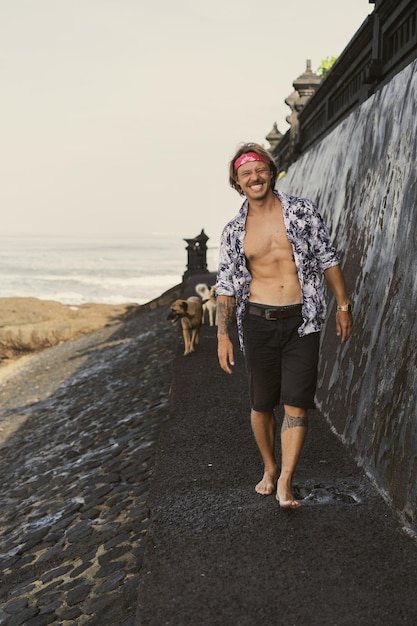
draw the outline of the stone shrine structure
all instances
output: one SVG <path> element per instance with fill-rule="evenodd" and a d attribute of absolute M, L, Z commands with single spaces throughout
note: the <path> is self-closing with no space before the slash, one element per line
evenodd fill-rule
<path fill-rule="evenodd" d="M 186 249 L 188 254 L 187 269 L 183 275 L 183 280 L 187 279 L 189 276 L 197 274 L 208 273 L 207 262 L 207 242 L 209 238 L 202 229 L 200 234 L 196 237 L 191 239 L 184 239 L 188 244 Z"/>

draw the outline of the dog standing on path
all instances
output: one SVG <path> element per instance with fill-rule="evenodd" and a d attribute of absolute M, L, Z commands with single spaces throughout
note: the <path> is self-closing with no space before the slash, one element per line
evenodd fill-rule
<path fill-rule="evenodd" d="M 198 294 L 202 299 L 203 315 L 203 319 L 202 323 L 204 324 L 205 320 L 205 314 L 208 310 L 209 322 L 210 326 L 216 325 L 217 304 L 215 290 L 215 285 L 208 287 L 207 284 L 201 283 L 196 285 L 195 289 Z"/>
<path fill-rule="evenodd" d="M 183 333 L 184 345 L 184 356 L 188 355 L 195 351 L 195 347 L 199 342 L 199 336 L 203 315 L 201 299 L 195 296 L 192 296 L 185 300 L 179 299 L 173 302 L 170 308 L 170 312 L 167 319 L 171 320 L 173 324 L 180 319 Z"/>

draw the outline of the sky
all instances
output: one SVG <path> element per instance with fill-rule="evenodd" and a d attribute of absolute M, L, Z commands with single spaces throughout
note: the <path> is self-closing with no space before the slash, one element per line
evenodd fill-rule
<path fill-rule="evenodd" d="M 366 0 L 339 2 L 332 0 L 264 0 L 258 3 L 251 0 L 152 0 L 0 0 L 0 64 L 2 81 L 0 161 L 1 173 L 0 198 L 3 234 L 23 235 L 54 234 L 133 234 L 172 233 L 189 238 L 198 235 L 203 227 L 208 237 L 217 239 L 225 223 L 239 211 L 241 197 L 228 186 L 228 163 L 241 142 L 254 141 L 269 147 L 266 137 L 275 122 L 283 134 L 290 128 L 285 119 L 291 112 L 284 99 L 293 92 L 292 82 L 305 71 L 307 58 L 315 72 L 326 57 L 339 55 L 374 7 Z"/>

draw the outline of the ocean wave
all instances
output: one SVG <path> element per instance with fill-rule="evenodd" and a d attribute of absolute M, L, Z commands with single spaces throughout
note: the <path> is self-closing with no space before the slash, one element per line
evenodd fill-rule
<path fill-rule="evenodd" d="M 67 304 L 101 303 L 118 304 L 129 302 L 143 304 L 152 300 L 182 281 L 182 276 L 187 268 L 187 254 L 184 240 L 180 236 L 160 235 L 112 238 L 104 236 L 57 238 L 48 237 L 18 238 L 0 238 L 0 297 L 33 297 L 45 300 L 53 300 Z M 217 263 L 217 247 L 209 246 L 207 253 L 208 268 L 213 268 Z"/>
<path fill-rule="evenodd" d="M 36 283 L 40 286 L 44 283 L 51 285 L 55 283 L 60 284 L 70 284 L 89 285 L 93 287 L 99 286 L 106 289 L 116 286 L 120 288 L 131 287 L 141 288 L 143 286 L 160 285 L 164 285 L 170 282 L 176 284 L 182 280 L 181 274 L 179 273 L 159 274 L 150 274 L 139 276 L 123 276 L 117 275 L 113 276 L 92 274 L 73 274 L 39 274 L 31 280 L 32 284 Z M 8 280 L 3 280 L 3 287 L 0 291 L 8 288 Z M 15 281 L 9 283 L 9 290 L 11 286 Z M 29 282 L 23 278 L 22 277 L 22 282 Z"/>
<path fill-rule="evenodd" d="M 181 282 L 182 276 L 159 275 L 155 276 L 145 276 L 140 278 L 129 280 L 106 279 L 102 280 L 97 279 L 82 281 L 68 281 L 68 279 L 39 283 L 35 282 L 23 283 L 7 286 L 0 287 L 0 297 L 35 297 L 42 300 L 52 300 L 66 304 L 104 303 L 111 304 L 122 304 L 128 302 L 143 304 L 156 298 L 163 293 Z"/>

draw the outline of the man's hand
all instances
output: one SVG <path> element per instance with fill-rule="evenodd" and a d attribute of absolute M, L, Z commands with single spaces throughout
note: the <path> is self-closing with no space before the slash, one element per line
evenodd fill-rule
<path fill-rule="evenodd" d="M 343 311 L 337 311 L 336 316 L 336 330 L 337 336 L 341 336 L 341 342 L 342 344 L 346 342 L 352 334 L 353 326 L 353 320 L 351 312 Z"/>
<path fill-rule="evenodd" d="M 235 366 L 234 365 L 233 345 L 228 335 L 218 335 L 218 357 L 221 368 L 227 373 L 231 375 L 232 371 L 231 366 Z"/>
<path fill-rule="evenodd" d="M 323 272 L 326 280 L 333 292 L 339 305 L 347 305 L 350 301 L 346 289 L 344 277 L 341 269 L 339 265 L 334 265 Z M 336 335 L 341 337 L 341 343 L 343 344 L 348 340 L 352 333 L 353 327 L 353 322 L 352 313 L 348 311 L 341 311 L 337 310 L 336 317 Z"/>
<path fill-rule="evenodd" d="M 232 374 L 231 366 L 234 366 L 233 346 L 228 333 L 228 329 L 233 317 L 235 309 L 235 298 L 231 296 L 219 295 L 217 298 L 217 325 L 218 329 L 217 333 L 218 341 L 218 357 L 221 368 L 228 374 Z"/>

